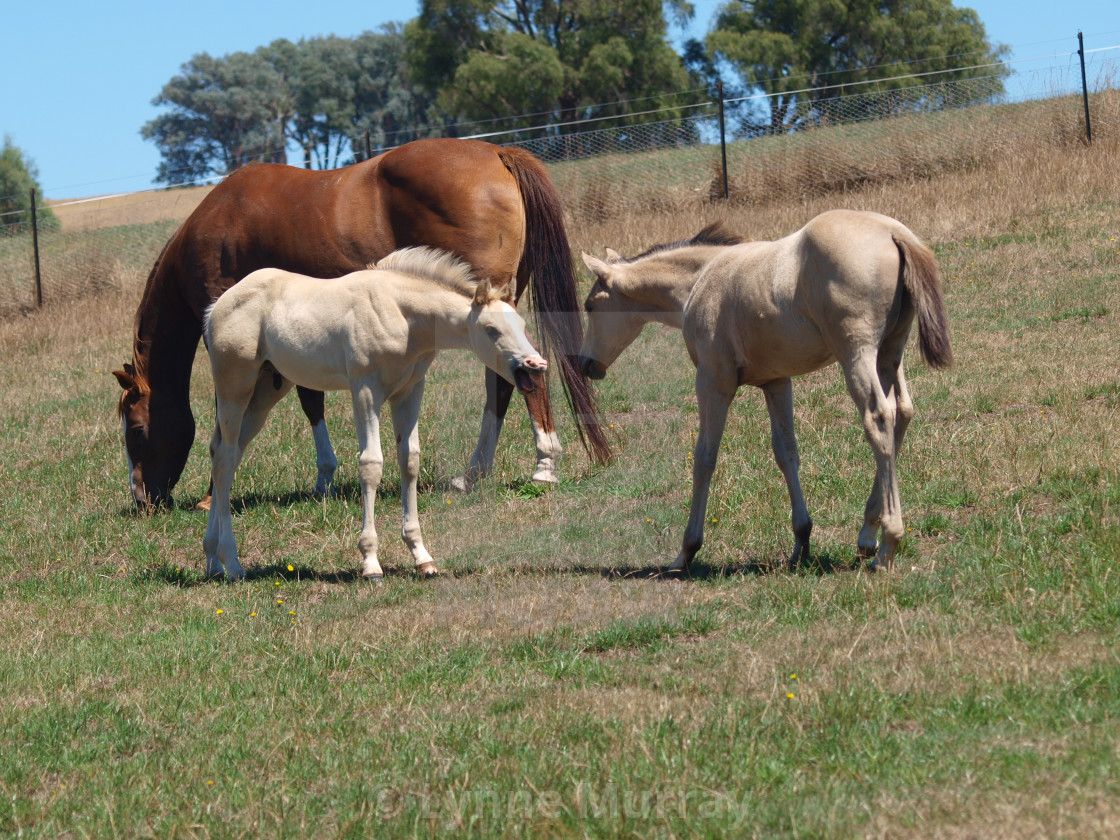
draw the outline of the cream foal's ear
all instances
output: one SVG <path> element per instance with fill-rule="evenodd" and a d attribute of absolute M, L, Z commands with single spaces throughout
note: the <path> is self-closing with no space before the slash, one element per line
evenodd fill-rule
<path fill-rule="evenodd" d="M 479 306 L 484 306 L 491 298 L 491 281 L 488 276 L 478 282 L 472 305 Z"/>
<path fill-rule="evenodd" d="M 609 263 L 615 263 L 623 260 L 623 257 L 613 249 L 608 247 L 606 249 L 606 261 Z"/>

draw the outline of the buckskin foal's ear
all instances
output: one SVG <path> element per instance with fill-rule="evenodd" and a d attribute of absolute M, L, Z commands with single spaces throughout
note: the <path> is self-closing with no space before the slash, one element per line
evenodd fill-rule
<path fill-rule="evenodd" d="M 606 261 L 609 263 L 613 263 L 622 261 L 623 257 L 613 249 L 609 247 L 605 249 L 606 253 Z"/>
<path fill-rule="evenodd" d="M 605 281 L 611 276 L 611 268 L 607 263 L 585 252 L 581 252 L 581 256 L 586 267 L 599 278 Z"/>

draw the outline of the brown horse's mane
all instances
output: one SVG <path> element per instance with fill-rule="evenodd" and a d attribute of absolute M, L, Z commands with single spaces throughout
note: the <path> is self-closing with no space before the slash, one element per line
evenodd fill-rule
<path fill-rule="evenodd" d="M 679 240 L 674 242 L 655 245 L 635 257 L 629 258 L 623 258 L 622 262 L 631 263 L 655 254 L 686 247 L 702 245 L 725 246 L 741 244 L 749 240 L 727 231 L 721 223 L 717 221 L 707 226 L 691 238 Z"/>
<path fill-rule="evenodd" d="M 150 396 L 150 386 L 147 369 L 147 356 L 145 345 L 150 345 L 150 339 L 141 338 L 143 316 L 149 304 L 149 299 L 158 285 L 157 277 L 165 255 L 175 237 L 174 235 L 164 244 L 149 273 L 140 305 L 135 316 L 133 336 L 133 356 L 131 364 L 125 363 L 123 372 L 130 381 L 132 386 L 123 391 L 118 403 L 118 414 L 124 416 L 129 407 L 140 398 Z"/>

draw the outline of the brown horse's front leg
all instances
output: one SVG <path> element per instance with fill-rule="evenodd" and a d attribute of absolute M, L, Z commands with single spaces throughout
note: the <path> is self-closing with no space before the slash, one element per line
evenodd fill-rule
<path fill-rule="evenodd" d="M 338 463 L 330 438 L 325 418 L 324 392 L 297 387 L 297 392 L 302 409 L 311 426 L 316 449 L 317 481 L 314 490 L 316 496 L 327 496 L 332 490 L 334 475 L 337 469 Z"/>

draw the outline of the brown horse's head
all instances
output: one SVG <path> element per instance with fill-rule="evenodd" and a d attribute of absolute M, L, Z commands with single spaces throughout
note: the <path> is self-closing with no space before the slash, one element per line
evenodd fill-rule
<path fill-rule="evenodd" d="M 194 439 L 194 421 L 189 409 L 184 413 L 153 400 L 146 377 L 131 364 L 125 364 L 123 370 L 112 371 L 123 390 L 118 409 L 122 417 L 131 495 L 138 509 L 172 505 L 171 490 L 180 477 Z"/>

